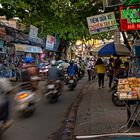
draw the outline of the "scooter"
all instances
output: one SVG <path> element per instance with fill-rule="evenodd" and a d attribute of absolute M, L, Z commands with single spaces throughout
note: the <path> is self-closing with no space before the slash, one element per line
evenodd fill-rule
<path fill-rule="evenodd" d="M 41 63 L 39 67 L 39 72 L 40 76 L 45 78 L 46 80 L 46 72 L 47 74 L 49 67 L 50 69 L 50 65 L 46 63 Z"/>
<path fill-rule="evenodd" d="M 73 90 L 77 85 L 77 78 L 74 76 L 69 76 L 68 85 L 68 87 L 71 89 L 69 90 Z"/>
<path fill-rule="evenodd" d="M 33 86 L 31 84 L 27 82 L 28 83 L 22 83 L 21 86 L 21 91 L 17 93 L 15 97 L 16 105 L 16 111 L 24 117 L 27 117 L 34 113 L 34 112 L 36 108 L 36 102 L 35 93 L 32 89 L 31 87 Z"/>
<path fill-rule="evenodd" d="M 50 104 L 51 103 L 57 102 L 59 96 L 62 94 L 60 90 L 60 85 L 59 81 L 52 81 L 54 82 L 50 82 L 47 86 L 47 90 L 45 96 L 46 99 L 49 100 Z"/>
<path fill-rule="evenodd" d="M 4 118 L 6 114 L 6 110 L 5 105 L 7 101 L 7 100 L 4 95 L 1 94 L 0 97 L 0 137 L 11 125 L 11 124 L 7 127 L 5 127 L 4 122 Z"/>
<path fill-rule="evenodd" d="M 67 72 L 64 72 L 64 81 L 67 86 L 69 80 Z"/>
<path fill-rule="evenodd" d="M 114 104 L 115 105 L 121 107 L 125 106 L 124 102 L 120 100 L 119 100 L 117 92 L 118 81 L 117 77 L 116 79 L 115 77 L 113 82 L 114 84 L 111 90 L 113 91 L 112 94 L 112 101 Z"/>

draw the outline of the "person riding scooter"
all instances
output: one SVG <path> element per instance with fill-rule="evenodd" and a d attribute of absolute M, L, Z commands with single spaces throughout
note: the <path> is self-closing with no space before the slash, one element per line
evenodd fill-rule
<path fill-rule="evenodd" d="M 1 76 L 0 81 L 0 122 L 2 122 L 2 127 L 0 127 L 0 134 L 6 129 L 10 127 L 12 123 L 12 119 L 11 121 L 9 117 L 10 115 L 10 108 L 9 110 L 10 106 L 10 101 L 8 95 L 8 94 L 12 92 L 13 88 L 9 80 L 5 78 L 2 78 Z"/>
<path fill-rule="evenodd" d="M 40 78 L 36 75 L 38 75 L 37 71 L 37 67 L 33 64 L 33 60 L 34 62 L 33 58 L 27 57 L 23 60 L 24 62 L 23 67 L 21 69 L 21 78 L 23 82 L 29 82 L 29 86 L 30 84 L 33 91 L 34 90 L 38 96 L 39 94 L 40 96 L 40 92 L 38 87 Z"/>
<path fill-rule="evenodd" d="M 74 64 L 72 60 L 70 63 L 70 66 L 68 66 L 67 71 L 68 76 L 72 76 L 76 77 L 77 69 L 77 68 Z"/>
<path fill-rule="evenodd" d="M 62 82 L 64 78 L 64 74 L 63 70 L 58 69 L 56 63 L 56 61 L 54 60 L 51 61 L 51 66 L 48 71 L 47 76 L 48 77 L 47 80 L 47 85 L 50 83 L 55 83 L 59 86 L 60 94 L 62 92 L 63 86 L 63 82 Z"/>

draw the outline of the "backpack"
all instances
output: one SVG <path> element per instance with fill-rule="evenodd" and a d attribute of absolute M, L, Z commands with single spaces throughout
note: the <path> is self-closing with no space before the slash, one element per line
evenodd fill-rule
<path fill-rule="evenodd" d="M 75 75 L 76 71 L 75 66 L 69 66 L 67 72 L 69 75 Z"/>

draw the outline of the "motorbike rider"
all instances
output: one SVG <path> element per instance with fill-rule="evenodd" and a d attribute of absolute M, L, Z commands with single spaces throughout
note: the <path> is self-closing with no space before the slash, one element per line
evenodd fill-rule
<path fill-rule="evenodd" d="M 29 82 L 29 86 L 31 83 L 32 87 L 32 90 L 34 90 L 36 94 L 37 96 L 38 94 L 38 100 L 41 100 L 39 99 L 40 97 L 40 92 L 38 87 L 40 78 L 36 75 L 38 75 L 37 68 L 34 64 L 33 62 L 34 62 L 33 58 L 29 57 L 27 57 L 23 59 L 24 63 L 22 68 L 21 69 L 21 77 L 23 82 Z"/>
<path fill-rule="evenodd" d="M 63 87 L 63 82 L 62 82 L 64 78 L 64 73 L 62 69 L 58 69 L 57 67 L 56 60 L 52 60 L 51 63 L 51 67 L 48 69 L 47 78 L 48 76 L 47 81 L 47 85 L 50 83 L 54 83 L 59 86 L 59 90 L 61 94 Z"/>
<path fill-rule="evenodd" d="M 0 122 L 3 121 L 3 123 L 2 130 L 0 130 L 1 131 L 5 130 L 5 129 L 10 127 L 13 121 L 9 119 L 10 113 L 10 108 L 9 110 L 10 106 L 10 103 L 8 95 L 10 93 L 12 93 L 13 88 L 9 80 L 5 78 L 2 78 L 1 76 L 0 81 Z"/>
<path fill-rule="evenodd" d="M 70 61 L 70 66 L 68 66 L 67 71 L 68 76 L 72 76 L 76 77 L 76 74 L 78 70 L 76 69 L 78 69 L 77 66 L 75 66 L 73 61 Z"/>

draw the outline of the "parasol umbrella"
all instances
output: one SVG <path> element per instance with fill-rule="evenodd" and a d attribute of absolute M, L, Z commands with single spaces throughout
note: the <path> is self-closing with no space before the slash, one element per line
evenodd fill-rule
<path fill-rule="evenodd" d="M 99 56 L 107 57 L 108 56 L 113 56 L 111 55 L 116 56 L 126 56 L 130 55 L 130 52 L 127 47 L 123 44 L 116 44 L 113 42 L 105 45 L 104 46 L 104 47 L 99 50 L 98 53 Z"/>

